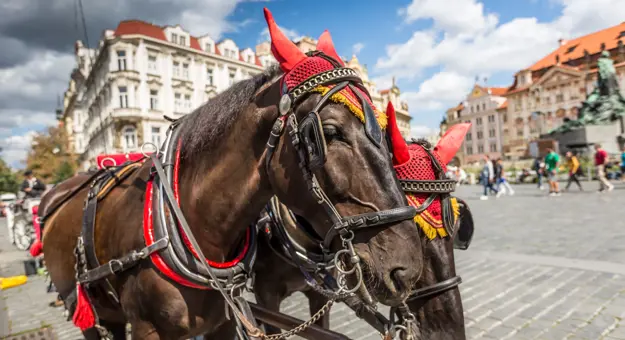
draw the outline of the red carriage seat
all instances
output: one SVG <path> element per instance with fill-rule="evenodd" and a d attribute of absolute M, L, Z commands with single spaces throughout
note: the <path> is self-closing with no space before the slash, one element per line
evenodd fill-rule
<path fill-rule="evenodd" d="M 144 153 L 125 153 L 121 154 L 102 154 L 97 156 L 96 159 L 97 167 L 100 169 L 113 166 L 118 166 L 128 161 L 136 161 L 144 157 Z"/>

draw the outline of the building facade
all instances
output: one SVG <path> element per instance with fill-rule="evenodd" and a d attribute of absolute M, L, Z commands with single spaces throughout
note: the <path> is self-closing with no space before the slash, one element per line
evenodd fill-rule
<path fill-rule="evenodd" d="M 215 41 L 209 36 L 195 37 L 178 25 L 161 27 L 137 20 L 121 21 L 115 30 L 106 30 L 97 47 L 90 50 L 77 41 L 75 48 L 76 66 L 72 73 L 64 98 L 62 119 L 70 137 L 70 149 L 76 152 L 85 168 L 91 165 L 98 154 L 109 153 L 139 152 L 146 142 L 160 147 L 169 124 L 164 115 L 174 118 L 187 114 L 236 82 L 254 76 L 276 61 L 271 54 L 270 44 L 266 42 L 257 46 L 255 52 L 250 48 L 241 49 L 230 39 Z M 395 86 L 385 92 L 376 90 L 374 84 L 368 80 L 366 68 L 360 65 L 354 56 L 347 64 L 359 71 L 371 93 L 374 104 L 385 110 L 387 101 L 392 101 L 396 108 L 402 131 L 408 138 L 410 119 L 407 104 L 399 100 L 399 89 Z M 304 52 L 315 49 L 316 40 L 305 36 L 296 43 Z"/>
<path fill-rule="evenodd" d="M 554 51 L 526 69 L 521 70 L 514 75 L 514 82 L 501 96 L 508 100 L 497 110 L 503 127 L 501 131 L 503 156 L 508 159 L 521 159 L 529 156 L 528 146 L 530 142 L 562 124 L 565 118 L 577 119 L 579 107 L 595 86 L 597 78 L 597 61 L 602 51 L 608 50 L 615 64 L 621 90 L 625 90 L 625 22 L 621 24 L 571 40 L 559 40 Z M 464 120 L 451 120 L 455 107 L 447 111 L 448 124 Z"/>
<path fill-rule="evenodd" d="M 460 164 L 478 162 L 486 155 L 493 159 L 502 157 L 503 143 L 502 138 L 505 113 L 503 115 L 501 109 L 505 106 L 506 98 L 502 96 L 508 89 L 504 87 L 484 87 L 476 84 L 462 103 L 446 111 L 446 124 L 449 126 L 464 122 L 472 124 L 471 129 L 467 133 L 462 148 L 461 159 L 459 156 Z"/>

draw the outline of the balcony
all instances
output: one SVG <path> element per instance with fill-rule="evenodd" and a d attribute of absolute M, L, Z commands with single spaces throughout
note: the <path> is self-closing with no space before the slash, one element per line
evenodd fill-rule
<path fill-rule="evenodd" d="M 110 78 L 113 79 L 124 79 L 131 80 L 139 82 L 140 80 L 140 76 L 138 71 L 125 69 L 127 70 L 122 70 L 114 71 L 110 72 Z"/>
<path fill-rule="evenodd" d="M 112 116 L 115 118 L 141 118 L 141 109 L 137 108 L 116 108 L 112 110 Z"/>

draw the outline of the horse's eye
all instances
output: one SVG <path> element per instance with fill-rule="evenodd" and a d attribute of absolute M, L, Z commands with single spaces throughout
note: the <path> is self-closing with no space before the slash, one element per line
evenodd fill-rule
<path fill-rule="evenodd" d="M 327 142 L 330 143 L 333 141 L 345 141 L 345 139 L 342 133 L 342 132 L 337 126 L 333 125 L 325 124 L 327 125 L 323 125 L 323 130 L 324 136 Z"/>

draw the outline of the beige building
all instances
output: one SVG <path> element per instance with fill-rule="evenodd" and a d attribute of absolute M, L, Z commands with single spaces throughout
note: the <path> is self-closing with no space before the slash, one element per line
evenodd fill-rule
<path fill-rule="evenodd" d="M 496 111 L 503 126 L 502 132 L 503 156 L 508 159 L 518 159 L 528 157 L 528 143 L 550 130 L 561 125 L 566 117 L 576 119 L 578 110 L 586 96 L 594 88 L 597 77 L 596 63 L 602 50 L 608 50 L 615 64 L 621 89 L 625 90 L 625 23 L 615 26 L 571 40 L 559 40 L 554 51 L 529 67 L 516 73 L 514 77 L 514 82 L 501 96 L 507 99 Z M 447 111 L 448 125 L 466 120 L 455 116 L 463 114 L 467 109 L 460 110 L 456 107 Z M 475 146 L 470 150 L 465 142 L 465 151 L 473 151 Z M 471 138 L 476 138 L 472 133 Z"/>
<path fill-rule="evenodd" d="M 466 122 L 472 124 L 471 128 L 465 137 L 460 160 L 461 164 L 477 162 L 481 160 L 485 154 L 493 159 L 502 157 L 502 133 L 504 124 L 503 119 L 504 115 L 500 114 L 502 108 L 505 107 L 506 99 L 503 95 L 508 89 L 504 87 L 483 87 L 476 84 L 461 104 L 456 107 L 447 110 L 447 117 L 446 121 L 449 126 L 459 123 Z"/>

